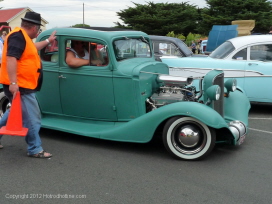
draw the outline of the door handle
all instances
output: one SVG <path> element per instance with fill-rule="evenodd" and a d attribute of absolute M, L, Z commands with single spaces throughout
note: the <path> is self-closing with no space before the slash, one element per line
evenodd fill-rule
<path fill-rule="evenodd" d="M 256 63 L 250 63 L 248 64 L 249 66 L 254 65 L 259 65 Z"/>
<path fill-rule="evenodd" d="M 59 75 L 59 78 L 65 79 L 67 78 L 62 75 Z"/>

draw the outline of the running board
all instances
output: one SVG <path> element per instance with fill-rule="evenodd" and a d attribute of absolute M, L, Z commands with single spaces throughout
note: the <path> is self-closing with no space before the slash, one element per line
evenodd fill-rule
<path fill-rule="evenodd" d="M 112 129 L 116 126 L 116 122 L 95 121 L 89 120 L 70 117 L 52 115 L 43 115 L 42 120 L 42 127 L 45 128 L 61 131 L 79 135 L 97 138 L 100 138 L 102 132 L 104 132 L 110 129 Z"/>

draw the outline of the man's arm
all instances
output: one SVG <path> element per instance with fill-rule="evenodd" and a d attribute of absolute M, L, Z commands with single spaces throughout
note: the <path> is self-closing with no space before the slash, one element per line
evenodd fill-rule
<path fill-rule="evenodd" d="M 19 91 L 19 88 L 17 82 L 17 59 L 14 57 L 7 56 L 7 69 L 9 78 L 11 83 L 16 83 L 14 84 L 10 84 L 9 89 L 12 94 L 13 94 L 18 91 Z"/>
<path fill-rule="evenodd" d="M 70 68 L 71 67 L 75 68 L 80 67 L 85 65 L 89 65 L 89 60 L 85 59 L 76 58 L 74 53 L 71 51 L 67 51 L 66 54 L 66 62 Z"/>
<path fill-rule="evenodd" d="M 45 39 L 44 41 L 36 42 L 35 45 L 38 51 L 42 49 L 48 45 L 48 43 Z M 53 43 L 53 42 L 56 38 L 55 33 L 56 35 L 56 31 L 52 32 L 52 33 L 48 39 L 49 43 Z"/>

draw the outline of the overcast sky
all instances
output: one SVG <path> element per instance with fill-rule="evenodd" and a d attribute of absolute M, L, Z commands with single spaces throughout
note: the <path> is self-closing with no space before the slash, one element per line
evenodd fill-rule
<path fill-rule="evenodd" d="M 109 27 L 115 26 L 114 22 L 124 23 L 117 17 L 116 12 L 126 9 L 129 7 L 135 7 L 131 0 L 20 0 L 22 1 L 14 0 L 5 0 L 0 2 L 0 6 L 2 9 L 15 8 L 28 7 L 34 11 L 40 13 L 45 20 L 49 22 L 47 25 L 47 29 L 57 27 L 61 27 L 74 25 L 83 23 L 83 2 L 84 4 L 84 23 L 90 25 L 90 26 Z M 202 8 L 206 6 L 206 1 L 204 0 L 149 0 L 134 0 L 132 1 L 141 4 L 148 4 L 145 2 L 164 3 L 176 3 L 187 2 Z"/>

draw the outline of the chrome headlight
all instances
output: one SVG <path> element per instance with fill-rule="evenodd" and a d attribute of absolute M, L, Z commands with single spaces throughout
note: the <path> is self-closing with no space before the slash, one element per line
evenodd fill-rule
<path fill-rule="evenodd" d="M 221 89 L 219 85 L 214 85 L 210 87 L 209 87 L 206 92 L 209 99 L 212 100 L 218 100 L 220 99 Z"/>
<path fill-rule="evenodd" d="M 237 80 L 235 79 L 228 79 L 224 84 L 224 85 L 226 88 L 228 92 L 234 92 L 237 88 Z"/>

